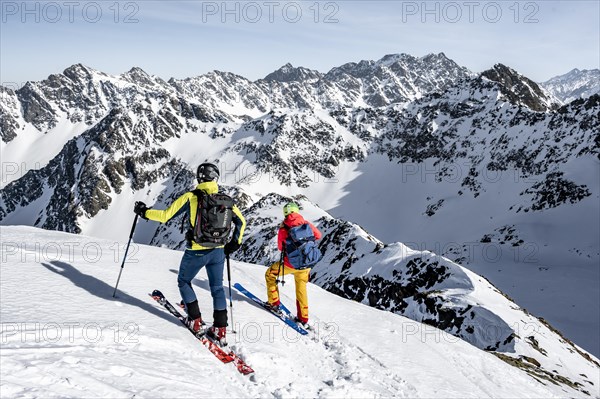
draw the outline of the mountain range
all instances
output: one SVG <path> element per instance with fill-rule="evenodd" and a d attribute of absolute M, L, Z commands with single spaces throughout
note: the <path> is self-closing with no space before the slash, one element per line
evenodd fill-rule
<path fill-rule="evenodd" d="M 345 64 L 324 73 L 288 64 L 256 82 L 232 73 L 216 71 L 194 78 L 166 81 L 136 68 L 115 77 L 78 64 L 41 82 L 29 82 L 18 90 L 0 88 L 0 132 L 3 169 L 0 209 L 1 225 L 28 225 L 116 240 L 126 240 L 132 218 L 132 204 L 137 199 L 161 208 L 193 186 L 195 165 L 205 161 L 219 162 L 222 172 L 220 182 L 249 216 L 248 235 L 237 259 L 264 264 L 275 259 L 274 234 L 282 201 L 297 198 L 327 234 L 321 245 L 326 260 L 314 270 L 313 282 L 333 293 L 433 325 L 501 358 L 546 380 L 565 380 L 581 392 L 588 385 L 580 374 L 555 369 L 550 359 L 573 356 L 595 367 L 600 350 L 596 333 L 599 329 L 600 234 L 599 225 L 600 96 L 587 89 L 573 94 L 577 87 L 594 87 L 595 75 L 563 77 L 561 85 L 538 84 L 501 63 L 481 73 L 473 73 L 440 53 L 419 57 L 403 54 L 386 56 L 379 60 Z M 181 219 L 162 226 L 142 221 L 136 231 L 135 242 L 182 248 Z M 534 327 L 544 338 L 520 334 L 521 322 Z M 490 325 L 499 327 L 499 334 L 484 334 Z"/>
<path fill-rule="evenodd" d="M 558 98 L 564 103 L 567 103 L 577 99 L 589 97 L 600 92 L 600 69 L 582 70 L 576 68 L 565 74 L 554 77 L 545 82 L 541 83 L 544 88 Z"/>

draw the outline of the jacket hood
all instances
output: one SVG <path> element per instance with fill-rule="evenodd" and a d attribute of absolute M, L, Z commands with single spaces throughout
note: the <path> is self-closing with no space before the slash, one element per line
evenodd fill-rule
<path fill-rule="evenodd" d="M 218 184 L 214 181 L 210 181 L 206 182 L 200 183 L 196 186 L 196 188 L 204 191 L 208 194 L 213 194 L 218 193 Z"/>
<path fill-rule="evenodd" d="M 283 223 L 289 227 L 293 227 L 301 225 L 306 223 L 306 221 L 303 217 L 303 216 L 298 213 L 291 213 L 285 218 Z"/>

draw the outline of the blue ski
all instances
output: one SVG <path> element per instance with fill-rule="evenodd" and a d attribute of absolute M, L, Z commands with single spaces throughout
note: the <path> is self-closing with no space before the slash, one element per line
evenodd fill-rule
<path fill-rule="evenodd" d="M 303 335 L 307 335 L 308 333 L 305 329 L 299 326 L 293 319 L 289 310 L 281 303 L 280 307 L 286 315 L 284 316 L 274 312 L 268 307 L 266 303 L 261 300 L 253 294 L 247 290 L 239 283 L 235 283 L 233 287 L 243 294 L 269 312 L 277 317 L 285 323 L 290 327 L 299 333 Z"/>

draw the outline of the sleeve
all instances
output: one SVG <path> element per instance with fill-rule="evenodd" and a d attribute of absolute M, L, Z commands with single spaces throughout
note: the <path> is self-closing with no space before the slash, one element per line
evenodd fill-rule
<path fill-rule="evenodd" d="M 309 224 L 312 230 L 316 240 L 318 240 L 322 238 L 322 234 L 313 224 L 309 222 Z"/>
<path fill-rule="evenodd" d="M 233 240 L 237 241 L 238 244 L 241 244 L 246 225 L 246 221 L 238 207 L 235 204 L 232 209 L 233 211 L 233 222 L 235 227 L 232 239 Z"/>
<path fill-rule="evenodd" d="M 195 194 L 187 192 L 175 200 L 166 210 L 148 209 L 145 214 L 146 218 L 150 220 L 156 221 L 161 223 L 165 223 L 174 217 L 177 216 L 186 211 L 189 211 L 189 200 L 190 196 Z"/>
<path fill-rule="evenodd" d="M 278 250 L 281 251 L 283 250 L 283 246 L 287 237 L 287 231 L 283 226 L 283 224 L 282 224 L 278 232 L 278 238 L 277 242 L 278 246 Z"/>

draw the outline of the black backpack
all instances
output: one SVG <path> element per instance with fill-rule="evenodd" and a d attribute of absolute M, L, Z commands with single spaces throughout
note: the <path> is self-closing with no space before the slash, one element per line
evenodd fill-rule
<path fill-rule="evenodd" d="M 224 245 L 228 242 L 230 233 L 232 229 L 233 211 L 234 200 L 226 194 L 220 193 L 208 194 L 202 190 L 197 189 L 192 192 L 198 197 L 198 203 L 195 224 L 192 228 L 192 237 L 193 241 L 204 247 L 212 248 Z"/>

